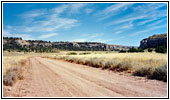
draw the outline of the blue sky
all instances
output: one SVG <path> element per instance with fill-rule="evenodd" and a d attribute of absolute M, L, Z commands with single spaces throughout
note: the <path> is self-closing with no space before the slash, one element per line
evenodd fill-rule
<path fill-rule="evenodd" d="M 128 45 L 139 46 L 141 39 L 145 38 L 154 34 L 167 33 L 167 3 L 3 3 L 3 36 L 14 37 L 21 37 L 27 40 L 35 40 L 58 41 L 77 41 L 82 42 L 86 41 L 91 42 L 100 42 L 110 44 Z"/>

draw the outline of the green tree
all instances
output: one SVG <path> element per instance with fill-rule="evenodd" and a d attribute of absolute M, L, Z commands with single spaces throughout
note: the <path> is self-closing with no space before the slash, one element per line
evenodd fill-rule
<path fill-rule="evenodd" d="M 166 48 L 163 46 L 159 46 L 154 50 L 158 53 L 166 53 L 167 52 L 167 48 Z"/>

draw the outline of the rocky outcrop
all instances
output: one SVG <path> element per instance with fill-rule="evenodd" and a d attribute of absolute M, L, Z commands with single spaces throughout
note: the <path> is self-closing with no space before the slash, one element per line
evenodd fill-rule
<path fill-rule="evenodd" d="M 138 47 L 134 46 L 130 46 L 116 45 L 107 45 L 106 48 L 107 51 L 115 51 L 124 50 L 128 50 L 133 47 L 136 48 Z"/>
<path fill-rule="evenodd" d="M 56 49 L 59 50 L 73 50 L 90 51 L 112 51 L 127 50 L 133 46 L 112 45 L 96 42 L 51 42 L 39 40 L 22 40 L 22 38 L 12 38 L 4 37 L 3 40 L 3 46 L 4 50 L 10 50 L 8 49 L 19 50 L 26 50 L 31 51 L 29 50 L 33 51 L 41 49 L 41 51 L 47 50 L 49 50 L 47 51 Z"/>
<path fill-rule="evenodd" d="M 149 48 L 155 48 L 159 46 L 165 46 L 163 47 L 167 48 L 167 34 L 162 34 L 158 35 L 154 35 L 144 39 L 141 41 L 140 42 L 140 48 L 144 49 Z"/>

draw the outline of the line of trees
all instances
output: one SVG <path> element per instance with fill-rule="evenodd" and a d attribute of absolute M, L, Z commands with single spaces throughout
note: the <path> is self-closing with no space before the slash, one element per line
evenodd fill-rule
<path fill-rule="evenodd" d="M 147 48 L 148 52 L 150 52 L 154 51 L 158 53 L 167 53 L 167 48 L 163 46 L 159 46 L 155 48 Z M 120 53 L 133 52 L 131 53 L 136 52 L 144 52 L 144 49 L 140 48 L 135 48 L 133 47 L 128 50 L 120 50 L 119 53 Z"/>

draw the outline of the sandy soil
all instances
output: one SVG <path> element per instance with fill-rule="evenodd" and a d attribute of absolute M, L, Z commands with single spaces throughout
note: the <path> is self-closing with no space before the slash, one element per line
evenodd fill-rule
<path fill-rule="evenodd" d="M 4 86 L 4 97 L 166 97 L 167 95 L 167 83 L 155 80 L 148 80 L 144 78 L 131 76 L 131 75 L 119 73 L 115 73 L 107 70 L 103 70 L 96 68 L 94 68 L 87 66 L 75 64 L 62 61 L 45 58 L 35 57 L 34 58 L 30 58 L 30 62 L 29 66 L 25 68 L 24 75 L 24 80 L 20 80 L 15 84 L 11 87 L 7 86 Z"/>

